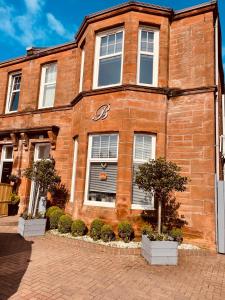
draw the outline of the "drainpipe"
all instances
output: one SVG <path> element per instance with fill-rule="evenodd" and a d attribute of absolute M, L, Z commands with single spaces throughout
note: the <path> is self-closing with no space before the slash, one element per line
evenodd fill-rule
<path fill-rule="evenodd" d="M 219 153 L 220 149 L 219 144 L 219 110 L 218 105 L 219 107 L 218 100 L 218 88 L 219 78 L 218 57 L 218 16 L 216 19 L 214 31 L 215 37 L 215 84 L 217 88 L 217 89 L 215 93 L 215 128 L 215 145 L 216 143 L 215 152 L 215 165 L 216 163 L 215 170 L 215 214 L 216 224 L 215 233 L 215 237 L 217 248 L 218 251 L 218 232 L 217 234 L 218 226 L 218 191 L 219 171 Z"/>

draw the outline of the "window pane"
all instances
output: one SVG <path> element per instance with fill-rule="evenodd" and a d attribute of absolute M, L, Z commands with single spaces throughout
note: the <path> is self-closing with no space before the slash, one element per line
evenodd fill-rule
<path fill-rule="evenodd" d="M 53 106 L 54 102 L 55 94 L 55 85 L 46 85 L 44 88 L 43 103 L 42 107 L 48 107 Z"/>
<path fill-rule="evenodd" d="M 117 163 L 91 163 L 90 166 L 89 192 L 88 199 L 89 201 L 114 202 L 115 200 L 116 194 L 116 190 L 117 168 Z"/>
<path fill-rule="evenodd" d="M 150 135 L 135 134 L 135 153 L 134 158 L 138 160 L 143 160 L 147 161 L 152 158 L 152 136 Z"/>
<path fill-rule="evenodd" d="M 138 170 L 138 164 L 134 164 L 133 171 L 133 191 L 132 204 L 140 205 L 144 205 L 153 206 L 153 198 L 151 194 L 148 194 L 142 190 L 138 188 L 138 187 L 135 182 L 136 174 L 136 173 Z"/>
<path fill-rule="evenodd" d="M 9 146 L 10 147 L 5 147 L 5 159 L 13 159 L 13 147 Z"/>
<path fill-rule="evenodd" d="M 103 56 L 107 54 L 107 46 L 102 46 L 100 50 L 100 56 Z"/>
<path fill-rule="evenodd" d="M 15 75 L 17 76 L 13 76 L 13 89 L 12 87 L 13 91 L 15 90 L 19 90 L 20 89 L 21 75 Z"/>
<path fill-rule="evenodd" d="M 113 57 L 110 58 L 100 59 L 99 64 L 99 71 L 98 86 L 104 86 L 109 85 L 116 84 L 120 82 L 121 68 L 121 55 Z"/>
<path fill-rule="evenodd" d="M 117 149 L 118 145 L 117 140 L 117 135 L 113 134 L 111 135 L 105 135 L 93 136 L 92 141 L 92 152 L 91 157 L 94 158 L 117 158 Z"/>
<path fill-rule="evenodd" d="M 45 83 L 51 83 L 56 81 L 56 64 L 52 64 L 48 66 L 46 66 L 46 70 Z"/>
<path fill-rule="evenodd" d="M 18 90 L 17 92 L 13 92 L 11 97 L 11 101 L 9 109 L 10 113 L 12 111 L 17 111 L 18 107 L 19 99 L 20 92 Z"/>
<path fill-rule="evenodd" d="M 114 45 L 115 43 L 115 37 L 116 39 L 115 34 L 112 34 L 108 36 L 108 44 L 110 45 Z"/>
<path fill-rule="evenodd" d="M 46 159 L 50 158 L 50 145 L 40 145 L 38 148 L 38 159 Z"/>
<path fill-rule="evenodd" d="M 153 82 L 153 56 L 151 55 L 147 55 L 141 54 L 140 59 L 140 71 L 139 69 L 140 75 L 140 80 L 139 78 L 140 83 L 148 84 L 152 84 Z"/>

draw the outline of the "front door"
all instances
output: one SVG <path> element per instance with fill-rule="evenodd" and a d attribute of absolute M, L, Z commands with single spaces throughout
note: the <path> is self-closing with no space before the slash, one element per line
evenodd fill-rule
<path fill-rule="evenodd" d="M 34 162 L 38 161 L 42 159 L 49 159 L 50 157 L 50 144 L 48 143 L 37 143 L 36 145 L 35 143 L 34 158 Z M 37 187 L 35 183 L 35 182 L 32 181 L 31 185 L 29 203 L 28 210 L 28 214 L 31 214 L 33 210 L 35 202 L 35 197 L 37 193 Z"/>

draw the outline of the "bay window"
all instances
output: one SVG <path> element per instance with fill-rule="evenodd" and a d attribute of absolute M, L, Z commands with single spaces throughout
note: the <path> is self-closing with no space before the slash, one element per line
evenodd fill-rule
<path fill-rule="evenodd" d="M 138 170 L 139 165 L 140 165 L 147 162 L 151 159 L 155 159 L 155 142 L 156 138 L 155 135 L 145 134 L 138 134 L 138 133 L 134 135 L 134 141 L 133 162 L 133 191 L 132 208 L 135 209 L 153 209 L 154 207 L 153 199 L 154 200 L 152 196 L 144 192 L 143 190 L 139 189 L 135 182 L 136 173 Z"/>
<path fill-rule="evenodd" d="M 11 74 L 9 77 L 9 81 L 7 98 L 6 105 L 6 113 L 8 113 L 17 112 L 19 103 L 20 91 L 21 75 L 22 77 L 21 73 L 14 73 L 16 74 Z"/>
<path fill-rule="evenodd" d="M 139 35 L 138 58 L 138 66 L 137 71 L 138 69 L 137 76 L 138 84 L 150 86 L 157 86 L 158 82 L 158 65 L 159 53 L 158 55 L 159 49 L 159 32 L 157 29 L 145 28 L 141 28 L 139 31 Z"/>
<path fill-rule="evenodd" d="M 89 144 L 87 166 L 86 185 L 85 200 L 85 204 L 91 205 L 112 207 L 115 206 L 117 180 L 118 143 L 118 134 L 101 134 L 97 135 L 91 135 L 89 138 Z"/>
<path fill-rule="evenodd" d="M 122 29 L 116 29 L 118 30 L 111 31 L 103 34 L 97 35 L 96 40 L 95 64 L 94 73 L 94 85 L 93 83 L 94 88 L 97 88 L 117 85 L 121 84 L 122 80 L 122 74 L 123 52 L 123 37 L 124 33 Z"/>
<path fill-rule="evenodd" d="M 39 108 L 44 108 L 51 107 L 54 105 L 55 95 L 56 83 L 57 69 L 57 65 L 56 63 L 52 63 L 50 64 L 45 65 L 42 67 L 41 78 L 40 92 L 39 99 Z"/>

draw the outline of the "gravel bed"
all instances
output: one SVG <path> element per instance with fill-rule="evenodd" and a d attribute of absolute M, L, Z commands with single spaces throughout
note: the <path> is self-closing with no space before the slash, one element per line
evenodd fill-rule
<path fill-rule="evenodd" d="M 103 242 L 102 240 L 94 241 L 90 236 L 84 235 L 86 236 L 76 237 L 72 236 L 72 234 L 70 233 L 63 234 L 59 233 L 57 229 L 53 229 L 55 230 L 49 230 L 48 232 L 51 234 L 68 238 L 78 240 L 80 240 L 93 243 L 107 246 L 111 247 L 120 248 L 140 248 L 141 246 L 141 242 L 136 242 L 132 241 L 128 243 L 126 243 L 120 240 L 108 242 Z M 190 244 L 182 244 L 178 246 L 178 249 L 191 250 L 195 250 L 200 249 L 200 248 L 194 245 Z"/>

